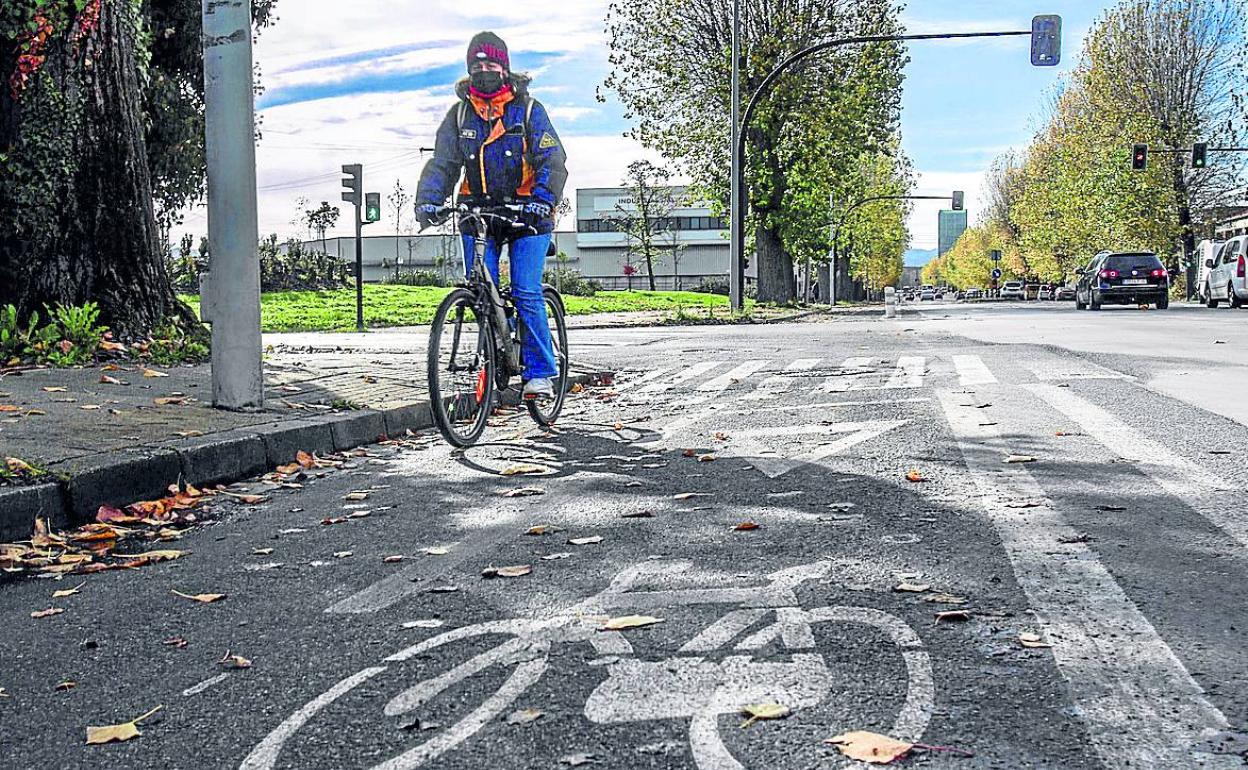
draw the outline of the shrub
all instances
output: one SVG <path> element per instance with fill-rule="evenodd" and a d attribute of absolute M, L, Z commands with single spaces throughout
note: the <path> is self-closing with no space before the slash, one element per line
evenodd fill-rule
<path fill-rule="evenodd" d="M 415 286 L 427 286 L 440 287 L 450 285 L 437 270 L 413 270 L 401 272 L 396 276 L 390 276 L 385 279 L 385 283 L 394 285 Z"/>
<path fill-rule="evenodd" d="M 266 292 L 337 289 L 347 286 L 351 279 L 350 272 L 346 263 L 336 257 L 306 249 L 303 243 L 289 238 L 285 243 L 285 252 L 279 245 L 275 233 L 260 242 L 259 251 L 261 275 L 261 291 Z"/>
<path fill-rule="evenodd" d="M 604 288 L 601 283 L 584 277 L 580 272 L 567 268 L 556 268 L 545 271 L 543 278 L 544 283 L 558 287 L 562 295 L 591 297 Z"/>
<path fill-rule="evenodd" d="M 25 324 L 21 323 L 15 306 L 7 305 L 0 309 L 0 363 L 27 361 L 61 367 L 85 364 L 93 358 L 107 327 L 97 325 L 100 312 L 96 303 L 90 302 L 78 307 L 60 305 L 46 309 L 48 322 L 41 325 L 41 315 L 35 310 Z"/>
<path fill-rule="evenodd" d="M 730 292 L 729 281 L 727 277 L 716 276 L 714 277 L 703 277 L 695 288 L 694 292 L 728 296 Z"/>

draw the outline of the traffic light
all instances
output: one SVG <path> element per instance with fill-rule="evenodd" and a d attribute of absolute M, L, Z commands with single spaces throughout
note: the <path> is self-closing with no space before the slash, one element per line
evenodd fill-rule
<path fill-rule="evenodd" d="M 1135 144 L 1133 148 L 1132 163 L 1133 170 L 1144 170 L 1147 168 L 1148 156 L 1148 144 Z"/>
<path fill-rule="evenodd" d="M 342 193 L 342 200 L 358 207 L 362 202 L 362 176 L 363 172 L 361 164 L 342 165 L 342 173 L 348 176 L 342 180 L 342 186 L 348 190 Z"/>
<path fill-rule="evenodd" d="M 1057 15 L 1039 15 L 1033 19 L 1032 34 L 1031 59 L 1033 66 L 1042 67 L 1058 66 L 1061 60 L 1062 30 L 1062 18 Z"/>
<path fill-rule="evenodd" d="M 1207 167 L 1207 160 L 1208 144 L 1203 142 L 1194 144 L 1192 154 L 1192 168 L 1197 169 L 1203 169 Z"/>
<path fill-rule="evenodd" d="M 956 211 L 960 211 L 964 210 L 965 204 L 965 195 L 964 191 L 954 191 L 952 195 L 952 210 Z"/>
<path fill-rule="evenodd" d="M 365 197 L 365 214 L 364 221 L 367 223 L 374 223 L 379 221 L 381 216 L 380 193 L 367 193 Z"/>

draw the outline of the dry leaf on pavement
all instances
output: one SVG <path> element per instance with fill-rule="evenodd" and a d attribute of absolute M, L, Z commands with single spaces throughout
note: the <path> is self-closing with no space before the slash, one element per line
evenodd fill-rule
<path fill-rule="evenodd" d="M 44 610 L 31 612 L 29 617 L 38 619 L 63 613 L 65 610 L 62 608 L 52 607 Z"/>
<path fill-rule="evenodd" d="M 183 593 L 176 590 L 170 592 L 179 597 L 201 603 L 211 603 L 226 599 L 226 594 L 205 593 L 192 595 Z"/>
<path fill-rule="evenodd" d="M 930 590 L 931 586 L 927 584 L 916 584 L 908 582 L 902 582 L 893 588 L 893 592 L 906 593 L 924 593 Z"/>
<path fill-rule="evenodd" d="M 549 468 L 533 464 L 521 463 L 509 466 L 501 471 L 500 475 L 509 477 L 519 475 L 543 475 L 549 473 Z"/>
<path fill-rule="evenodd" d="M 367 491 L 354 491 L 344 496 L 344 500 L 354 502 L 364 501 L 368 499 L 370 493 Z"/>
<path fill-rule="evenodd" d="M 559 528 L 549 525 L 541 524 L 543 525 L 536 525 L 528 529 L 525 534 L 529 536 L 543 536 L 560 530 Z"/>
<path fill-rule="evenodd" d="M 752 531 L 760 529 L 762 527 L 758 523 L 751 521 L 744 521 L 732 527 L 732 531 Z"/>
<path fill-rule="evenodd" d="M 132 555 L 115 554 L 116 558 L 141 560 L 145 563 L 153 563 L 178 559 L 187 554 L 187 552 L 169 549 L 170 550 L 158 550 Z"/>
<path fill-rule="evenodd" d="M 104 384 L 121 385 L 125 385 L 125 383 L 111 376 L 105 374 L 100 377 L 99 383 Z"/>
<path fill-rule="evenodd" d="M 739 726 L 743 729 L 747 728 L 757 721 L 762 720 L 774 720 L 788 717 L 792 712 L 788 706 L 776 703 L 762 703 L 743 706 L 741 710 L 749 718 Z"/>
<path fill-rule="evenodd" d="M 402 562 L 406 558 L 402 555 L 391 555 L 383 558 L 383 563 L 389 564 Z"/>
<path fill-rule="evenodd" d="M 127 741 L 142 735 L 136 726 L 159 711 L 164 706 L 157 707 L 132 721 L 121 724 L 100 727 L 88 726 L 87 731 L 87 744 L 104 744 L 116 741 L 121 742 Z"/>
<path fill-rule="evenodd" d="M 438 556 L 447 555 L 451 550 L 447 547 L 429 547 L 422 549 L 422 552 L 431 556 Z"/>
<path fill-rule="evenodd" d="M 707 497 L 712 495 L 709 493 L 703 493 L 689 492 L 687 493 L 681 493 L 673 496 L 673 499 L 679 501 L 684 501 L 699 497 Z"/>
<path fill-rule="evenodd" d="M 70 680 L 63 680 L 54 687 L 54 690 L 60 692 L 65 692 L 73 689 L 77 687 L 77 682 Z"/>
<path fill-rule="evenodd" d="M 517 710 L 508 715 L 506 722 L 512 725 L 525 725 L 533 723 L 544 715 L 543 711 L 531 708 L 529 709 Z"/>
<path fill-rule="evenodd" d="M 164 378 L 169 376 L 168 374 L 156 370 L 146 368 L 141 371 L 145 378 Z"/>
<path fill-rule="evenodd" d="M 603 542 L 604 538 L 602 536 L 596 535 L 592 536 L 579 538 L 574 538 L 567 540 L 568 544 L 576 545 L 578 546 L 596 544 Z"/>
<path fill-rule="evenodd" d="M 570 766 L 579 766 L 591 763 L 597 763 L 597 758 L 595 754 L 582 752 L 561 757 L 559 761 L 563 764 Z"/>
<path fill-rule="evenodd" d="M 972 618 L 969 610 L 952 610 L 936 613 L 935 618 L 937 622 L 955 622 L 968 621 Z"/>
<path fill-rule="evenodd" d="M 236 669 L 250 668 L 253 665 L 251 661 L 239 655 L 232 655 L 228 649 L 221 660 L 217 661 L 219 665 L 224 665 Z"/>
<path fill-rule="evenodd" d="M 58 590 L 52 594 L 52 598 L 63 598 L 78 594 L 80 590 L 87 583 L 83 582 L 73 588 Z"/>
<path fill-rule="evenodd" d="M 26 462 L 17 457 L 5 457 L 5 464 L 10 472 L 15 474 L 28 473 L 32 473 L 36 470 Z"/>
<path fill-rule="evenodd" d="M 49 393 L 63 393 L 68 392 L 68 388 L 61 386 L 47 386 L 42 388 L 43 391 Z"/>
<path fill-rule="evenodd" d="M 154 403 L 159 406 L 185 406 L 188 402 L 188 397 L 184 396 L 174 396 L 172 397 L 159 397 L 154 399 Z"/>
<path fill-rule="evenodd" d="M 614 631 L 645 627 L 663 622 L 663 619 L 651 616 L 630 615 L 610 619 L 599 629 L 605 631 Z"/>
<path fill-rule="evenodd" d="M 353 556 L 353 551 L 341 551 L 333 553 L 333 557 L 339 559 L 348 558 Z"/>
<path fill-rule="evenodd" d="M 1011 455 L 1004 459 L 1004 463 L 1009 464 L 1021 464 L 1037 462 L 1037 458 L 1025 455 Z"/>
<path fill-rule="evenodd" d="M 263 556 L 271 555 L 276 549 L 269 547 L 271 548 L 263 548 L 253 549 L 252 555 Z"/>
<path fill-rule="evenodd" d="M 544 489 L 536 487 L 524 487 L 500 492 L 499 494 L 506 498 L 514 498 L 545 495 Z"/>
<path fill-rule="evenodd" d="M 929 480 L 918 470 L 911 470 L 905 476 L 906 480 L 912 483 L 922 483 Z"/>
<path fill-rule="evenodd" d="M 827 739 L 823 742 L 836 746 L 848 758 L 873 764 L 889 764 L 905 756 L 914 748 L 914 744 L 894 739 L 888 736 L 866 731 L 854 731 Z"/>
<path fill-rule="evenodd" d="M 305 451 L 301 450 L 296 454 L 296 463 L 304 469 L 313 469 L 316 465 L 316 461 L 313 456 Z"/>
<path fill-rule="evenodd" d="M 569 552 L 560 552 L 558 553 L 554 553 L 541 557 L 542 560 L 550 561 L 566 559 L 574 556 L 574 554 Z"/>
<path fill-rule="evenodd" d="M 1051 644 L 1044 641 L 1040 635 L 1030 632 L 1021 632 L 1018 637 L 1020 644 L 1026 648 L 1052 648 Z"/>
<path fill-rule="evenodd" d="M 944 593 L 939 593 L 923 597 L 923 601 L 930 603 L 958 605 L 967 603 L 967 598 Z"/>
<path fill-rule="evenodd" d="M 507 578 L 514 578 L 527 575 L 532 572 L 532 568 L 527 565 L 518 565 L 499 568 L 489 567 L 482 571 L 482 577 L 487 579 L 500 577 Z"/>
<path fill-rule="evenodd" d="M 162 641 L 162 645 L 174 647 L 176 649 L 181 649 L 186 647 L 190 643 L 185 638 L 179 637 L 172 637 Z"/>

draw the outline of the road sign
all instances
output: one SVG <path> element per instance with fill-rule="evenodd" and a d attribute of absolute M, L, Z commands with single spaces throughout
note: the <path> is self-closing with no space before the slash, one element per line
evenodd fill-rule
<path fill-rule="evenodd" d="M 992 277 L 994 281 L 999 280 L 1003 275 L 1002 269 L 997 268 L 992 271 Z"/>
<path fill-rule="evenodd" d="M 992 250 L 990 253 L 990 257 L 992 261 L 996 262 L 1000 262 L 1002 259 L 1002 252 L 999 250 Z"/>

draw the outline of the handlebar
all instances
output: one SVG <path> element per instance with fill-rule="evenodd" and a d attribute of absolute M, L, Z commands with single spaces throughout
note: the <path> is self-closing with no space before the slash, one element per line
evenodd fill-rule
<path fill-rule="evenodd" d="M 460 203 L 452 206 L 446 206 L 439 208 L 436 214 L 439 219 L 448 219 L 453 216 L 457 216 L 462 225 L 463 220 L 474 219 L 480 221 L 481 231 L 486 229 L 487 220 L 493 220 L 509 226 L 514 230 L 529 230 L 537 233 L 535 228 L 516 218 L 524 209 L 524 204 L 501 204 L 493 206 L 470 206 Z"/>

